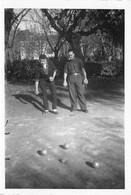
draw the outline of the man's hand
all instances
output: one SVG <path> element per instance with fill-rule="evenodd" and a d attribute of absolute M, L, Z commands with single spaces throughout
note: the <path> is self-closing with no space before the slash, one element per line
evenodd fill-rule
<path fill-rule="evenodd" d="M 84 84 L 88 84 L 88 79 L 86 79 L 88 78 L 84 79 Z"/>
<path fill-rule="evenodd" d="M 53 81 L 54 79 L 54 77 L 49 77 L 49 81 Z"/>
<path fill-rule="evenodd" d="M 35 95 L 38 95 L 40 93 L 37 89 L 35 92 Z"/>
<path fill-rule="evenodd" d="M 68 84 L 66 81 L 64 81 L 63 85 L 65 88 Z"/>

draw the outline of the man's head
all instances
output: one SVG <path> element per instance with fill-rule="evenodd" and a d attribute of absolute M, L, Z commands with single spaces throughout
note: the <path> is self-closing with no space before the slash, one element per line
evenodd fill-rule
<path fill-rule="evenodd" d="M 70 60 L 74 59 L 75 55 L 75 52 L 71 49 L 69 49 L 68 52 L 69 58 Z"/>
<path fill-rule="evenodd" d="M 47 59 L 46 55 L 42 54 L 39 56 L 39 59 L 42 65 L 48 64 L 47 63 Z"/>

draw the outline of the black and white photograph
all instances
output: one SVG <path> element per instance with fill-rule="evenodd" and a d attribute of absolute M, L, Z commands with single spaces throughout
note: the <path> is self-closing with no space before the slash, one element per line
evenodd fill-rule
<path fill-rule="evenodd" d="M 107 190 L 107 194 L 111 190 L 121 190 L 124 195 L 126 188 L 126 141 L 125 136 L 127 131 L 125 127 L 125 76 L 127 63 L 126 54 L 126 26 L 127 6 L 122 6 L 122 1 L 116 1 L 114 6 L 90 6 L 88 2 L 83 1 L 85 6 L 80 5 L 76 7 L 75 4 L 65 7 L 61 4 L 52 7 L 48 2 L 33 7 L 31 3 L 25 9 L 26 5 L 21 6 L 4 6 L 2 11 L 3 19 L 3 60 L 1 65 L 3 68 L 3 96 L 4 100 L 3 129 L 2 145 L 4 146 L 2 150 L 3 174 L 4 191 L 1 195 L 10 194 L 23 194 L 21 190 L 31 190 L 35 194 L 39 194 L 40 189 L 44 195 L 44 190 L 76 190 L 75 194 L 79 193 L 78 190 L 82 190 L 86 193 L 96 190 Z M 67 6 L 72 1 L 67 0 Z M 108 0 L 100 2 L 113 2 Z M 54 195 L 52 191 L 48 195 Z M 11 190 L 18 190 L 16 193 Z"/>

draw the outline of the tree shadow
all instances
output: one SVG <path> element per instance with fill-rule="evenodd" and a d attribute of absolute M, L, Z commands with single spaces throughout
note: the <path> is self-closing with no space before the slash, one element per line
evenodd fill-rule
<path fill-rule="evenodd" d="M 43 112 L 43 107 L 42 103 L 35 98 L 28 94 L 15 94 L 11 95 L 13 96 L 22 103 L 24 104 L 28 104 L 28 103 L 32 104 L 35 108 L 42 112 Z M 64 108 L 65 109 L 70 110 L 70 107 L 66 105 L 63 103 L 62 102 L 58 97 L 57 99 L 57 103 L 58 107 Z M 46 95 L 48 96 L 48 99 L 51 103 L 52 101 L 52 99 L 51 94 Z M 41 93 L 37 96 L 40 97 L 43 101 L 42 94 L 43 93 Z"/>
<path fill-rule="evenodd" d="M 107 105 L 111 105 L 124 104 L 124 93 L 116 90 L 111 89 L 113 90 L 96 90 L 98 91 L 91 90 L 87 90 L 85 94 L 86 101 L 87 100 L 91 102 L 95 102 Z"/>
<path fill-rule="evenodd" d="M 32 104 L 35 108 L 42 112 L 43 112 L 43 106 L 41 102 L 37 100 L 33 97 L 31 95 L 25 94 L 15 94 L 11 95 L 13 96 L 18 100 L 24 104 L 28 104 L 28 103 Z"/>
<path fill-rule="evenodd" d="M 119 104 L 123 104 L 124 102 L 124 79 L 122 78 L 103 78 L 99 77 L 101 78 L 91 78 L 89 79 L 89 83 L 85 89 L 84 94 L 87 101 L 99 103 L 107 105 L 114 105 L 114 106 Z M 68 90 L 69 89 L 62 86 L 62 82 L 59 82 L 57 86 L 57 89 L 61 91 L 63 94 L 61 95 L 64 95 L 64 91 L 66 93 Z"/>
<path fill-rule="evenodd" d="M 94 168 L 92 162 L 88 161 L 86 161 L 85 164 L 90 167 L 93 168 Z"/>
<path fill-rule="evenodd" d="M 87 173 L 83 171 L 79 171 L 79 166 L 75 171 L 73 179 L 69 179 L 68 175 L 65 178 L 65 174 L 57 168 L 60 162 L 61 163 L 65 164 L 67 163 L 59 160 L 58 161 L 57 166 L 51 166 L 53 167 L 48 166 L 48 162 L 43 163 L 41 162 L 43 164 L 38 163 L 38 159 L 37 161 L 31 157 L 29 158 L 31 159 L 26 159 L 26 162 L 22 161 L 22 162 L 19 161 L 16 165 L 11 168 L 10 171 L 6 172 L 5 179 L 5 188 L 8 189 L 83 189 L 87 189 L 87 187 L 92 190 L 92 185 L 94 189 L 123 189 L 124 187 L 124 171 L 119 169 L 119 168 L 112 167 L 111 178 L 108 178 L 106 174 L 101 177 L 101 175 L 98 171 L 98 176 L 100 175 L 100 177 L 98 177 L 93 178 L 92 176 L 92 172 L 87 175 Z M 74 170 L 74 166 L 72 165 L 69 169 L 67 173 L 68 174 L 70 170 L 72 176 L 72 170 Z M 90 162 L 86 162 L 86 165 L 92 167 Z M 88 185 L 83 185 L 86 181 Z"/>
<path fill-rule="evenodd" d="M 22 79 L 20 80 L 14 79 L 10 80 L 9 79 L 8 83 L 14 85 L 22 85 L 27 86 L 28 85 L 33 86 L 34 84 L 34 80 L 30 80 L 24 79 L 26 80 Z"/>
<path fill-rule="evenodd" d="M 32 168 L 32 163 L 28 164 L 23 162 L 18 164 L 17 164 L 13 170 L 7 173 L 6 174 L 5 188 L 8 189 L 24 189 L 22 188 L 31 189 L 70 189 L 77 188 L 77 186 L 74 186 L 73 181 L 72 182 L 72 183 L 67 180 L 65 180 L 64 176 L 58 171 L 57 171 L 55 167 L 49 170 L 48 168 L 48 172 L 41 172 L 41 169 L 44 168 L 40 166 L 39 165 L 39 169 L 37 169 L 33 166 Z M 43 165 L 46 170 L 47 165 L 45 163 L 44 165 Z M 36 165 L 37 166 L 38 168 L 38 165 Z M 49 173 L 51 172 L 52 174 Z M 13 178 L 12 176 L 13 174 Z"/>
<path fill-rule="evenodd" d="M 122 78 L 116 78 L 118 79 L 111 78 L 107 79 L 99 78 L 94 78 L 89 80 L 89 83 L 86 89 L 85 90 L 84 94 L 87 101 L 92 102 L 100 103 L 104 105 L 110 105 L 117 106 L 120 104 L 124 105 L 124 82 Z M 33 98 L 31 95 L 32 94 L 23 94 L 21 91 L 21 94 L 16 94 L 14 95 L 16 99 L 19 99 L 23 104 L 32 103 L 34 107 L 41 111 L 43 111 L 42 103 L 40 103 L 37 99 L 39 96 L 42 100 L 42 94 L 39 94 L 37 98 L 37 96 Z M 68 91 L 68 89 L 64 87 L 63 88 L 62 81 L 58 81 L 56 86 L 57 88 L 57 103 L 58 107 L 60 107 L 64 109 L 70 110 L 70 107 L 63 103 L 63 98 L 65 99 L 69 98 Z M 48 93 L 48 99 L 51 103 L 52 102 L 52 98 L 50 93 Z M 34 94 L 34 91 L 29 91 L 26 93 L 30 93 Z"/>
<path fill-rule="evenodd" d="M 61 97 L 65 97 L 63 96 L 67 97 L 67 95 L 65 94 L 57 93 L 57 106 L 62 108 L 65 109 L 70 110 L 70 107 L 66 105 L 63 103 L 62 102 L 60 98 L 59 99 L 59 95 Z M 52 97 L 50 93 L 47 95 L 48 101 L 52 102 Z M 39 93 L 38 95 L 42 100 L 42 93 Z"/>
<path fill-rule="evenodd" d="M 97 83 L 96 80 L 92 80 L 91 82 L 88 86 L 85 92 L 85 96 L 86 100 L 90 101 L 91 102 L 96 102 L 107 105 L 123 104 L 124 102 L 124 86 L 122 81 L 118 79 L 119 80 L 111 79 L 103 79 L 103 83 L 102 80 L 97 80 Z"/>
<path fill-rule="evenodd" d="M 60 98 L 59 97 L 58 98 L 59 94 L 57 94 L 57 106 L 67 110 L 70 110 L 71 108 L 62 102 Z M 51 103 L 52 102 L 52 98 L 51 94 L 48 94 L 48 99 Z M 63 93 L 62 98 L 64 95 Z M 40 97 L 42 98 L 41 94 Z M 66 96 L 66 95 L 65 94 L 65 96 Z"/>
<path fill-rule="evenodd" d="M 59 107 L 69 110 L 72 109 L 70 107 L 62 103 L 62 102 L 58 97 L 57 99 L 57 103 Z"/>

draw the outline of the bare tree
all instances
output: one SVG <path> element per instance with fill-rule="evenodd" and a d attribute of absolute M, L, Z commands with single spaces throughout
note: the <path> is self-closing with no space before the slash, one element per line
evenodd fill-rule
<path fill-rule="evenodd" d="M 34 23 L 39 24 L 40 28 L 41 28 L 41 32 L 45 35 L 46 40 L 53 53 L 55 54 L 55 57 L 57 60 L 59 52 L 62 46 L 65 42 L 66 41 L 64 37 L 61 37 L 57 31 L 52 28 L 52 26 L 51 26 L 49 21 L 45 15 L 46 14 L 44 14 L 38 10 L 34 9 L 33 11 L 34 11 L 31 16 L 31 19 Z"/>
<path fill-rule="evenodd" d="M 20 10 L 20 12 L 16 14 L 14 11 L 14 9 L 5 9 L 5 50 L 12 47 L 13 45 L 14 40 L 17 29 L 20 23 L 24 17 L 30 10 L 31 9 L 24 9 Z"/>
<path fill-rule="evenodd" d="M 124 36 L 124 11 L 122 10 L 96 10 L 76 9 L 63 9 L 59 10 L 41 9 L 41 10 L 47 17 L 50 22 L 51 26 L 58 32 L 60 37 L 64 37 L 70 44 L 73 49 L 75 50 L 77 55 L 81 55 L 80 42 L 81 37 L 84 36 L 88 36 L 98 32 L 98 29 L 102 33 L 110 34 L 114 43 L 117 44 L 123 44 Z"/>

